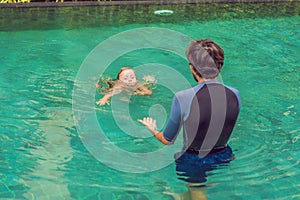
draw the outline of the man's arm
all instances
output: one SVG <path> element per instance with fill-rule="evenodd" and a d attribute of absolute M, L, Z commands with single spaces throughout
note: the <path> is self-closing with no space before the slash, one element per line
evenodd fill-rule
<path fill-rule="evenodd" d="M 169 145 L 174 143 L 172 142 L 171 142 L 165 139 L 163 133 L 164 132 L 160 132 L 156 130 L 156 120 L 153 119 L 149 117 L 148 117 L 141 120 L 137 120 L 140 122 L 144 125 L 145 125 L 148 130 L 161 142 L 166 145 Z"/>

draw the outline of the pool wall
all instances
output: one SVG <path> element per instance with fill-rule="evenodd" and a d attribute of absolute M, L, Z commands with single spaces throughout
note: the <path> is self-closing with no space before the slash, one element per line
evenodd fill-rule
<path fill-rule="evenodd" d="M 179 23 L 183 24 L 190 21 L 205 22 L 212 20 L 227 20 L 238 19 L 267 17 L 274 18 L 292 16 L 297 16 L 300 12 L 300 2 L 293 1 L 291 2 L 272 2 L 242 3 L 216 3 L 206 4 L 202 3 L 194 4 L 190 3 L 184 4 L 150 4 L 146 5 L 140 4 L 119 5 L 107 6 L 92 6 L 36 7 L 13 7 L 0 9 L 0 15 L 6 17 L 0 21 L 0 31 L 42 30 L 57 29 L 75 29 L 85 27 L 92 27 L 121 26 L 133 24 L 141 24 L 150 25 L 154 23 Z M 155 15 L 154 11 L 163 9 L 172 10 L 176 10 L 173 15 L 165 16 Z M 61 5 L 69 5 L 73 2 L 66 2 Z M 50 3 L 38 3 L 41 5 L 47 5 Z M 53 6 L 59 4 L 52 2 Z M 196 13 L 196 15 L 192 15 L 188 13 Z M 117 12 L 118 18 L 115 17 Z M 28 5 L 34 4 L 30 2 Z"/>
<path fill-rule="evenodd" d="M 203 3 L 201 4 L 212 3 L 260 3 L 267 2 L 271 3 L 278 2 L 300 2 L 299 0 L 156 0 L 132 1 L 128 0 L 130 1 L 81 1 L 59 2 L 42 2 L 20 3 L 4 3 L 0 4 L 0 8 L 21 8 L 44 7 L 62 7 L 85 6 L 101 6 L 122 5 L 154 5 L 177 4 L 198 4 Z"/>

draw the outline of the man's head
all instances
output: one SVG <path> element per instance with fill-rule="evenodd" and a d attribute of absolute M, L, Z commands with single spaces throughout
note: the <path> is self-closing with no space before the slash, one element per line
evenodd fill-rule
<path fill-rule="evenodd" d="M 223 65 L 224 59 L 224 52 L 220 46 L 219 46 L 211 40 L 207 39 L 203 39 L 203 40 L 192 41 L 186 51 L 186 56 L 190 64 L 197 75 L 202 78 L 209 79 L 213 79 L 217 77 Z"/>

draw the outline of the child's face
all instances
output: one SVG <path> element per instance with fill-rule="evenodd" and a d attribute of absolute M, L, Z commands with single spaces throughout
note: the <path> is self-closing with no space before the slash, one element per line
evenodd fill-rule
<path fill-rule="evenodd" d="M 123 71 L 120 75 L 120 81 L 121 81 L 129 85 L 133 85 L 137 83 L 137 79 L 134 71 L 130 69 Z"/>

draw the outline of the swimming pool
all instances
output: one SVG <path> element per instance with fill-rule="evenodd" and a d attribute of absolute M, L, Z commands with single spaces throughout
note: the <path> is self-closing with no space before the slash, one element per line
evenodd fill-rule
<path fill-rule="evenodd" d="M 257 4 L 217 4 L 146 6 L 124 6 L 28 9 L 0 9 L 1 16 L 7 16 L 0 20 L 0 56 L 1 60 L 0 77 L 0 105 L 1 109 L 0 128 L 0 199 L 172 199 L 168 193 L 184 194 L 188 190 L 185 183 L 177 178 L 174 162 L 161 169 L 145 173 L 133 173 L 120 171 L 109 167 L 95 159 L 83 144 L 76 130 L 72 109 L 72 93 L 77 73 L 85 59 L 97 45 L 113 35 L 137 28 L 153 27 L 170 29 L 194 38 L 212 38 L 225 49 L 225 64 L 221 74 L 224 83 L 239 89 L 242 97 L 242 110 L 230 142 L 236 157 L 234 161 L 211 172 L 208 176 L 206 194 L 209 199 L 300 199 L 299 181 L 300 177 L 299 162 L 300 157 L 299 144 L 299 86 L 300 76 L 299 69 L 299 20 L 300 3 Z M 185 60 L 179 56 L 162 50 L 152 49 L 140 49 L 121 56 L 112 63 L 105 73 L 113 77 L 121 65 L 140 66 L 147 63 L 157 63 L 170 66 L 193 84 Z M 163 147 L 157 141 L 150 137 L 143 138 L 133 137 L 124 133 L 115 121 L 109 106 L 100 108 L 95 105 L 97 116 L 107 137 L 120 147 L 128 151 L 137 152 L 154 151 Z M 163 108 L 168 111 L 172 99 L 172 92 L 159 84 L 151 97 L 133 97 L 129 105 L 130 115 L 133 120 Z M 169 9 L 175 11 L 172 16 L 159 16 L 152 14 L 159 9 Z M 161 77 L 168 78 L 163 73 Z M 156 39 L 161 39 L 157 34 Z"/>

